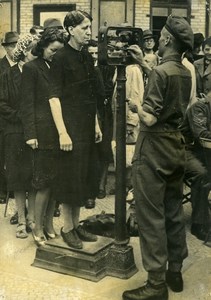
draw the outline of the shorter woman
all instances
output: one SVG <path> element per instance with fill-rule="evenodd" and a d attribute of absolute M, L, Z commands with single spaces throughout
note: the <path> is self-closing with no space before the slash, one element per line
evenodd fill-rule
<path fill-rule="evenodd" d="M 63 47 L 64 42 L 63 35 L 58 29 L 52 28 L 47 28 L 43 33 L 41 38 L 33 52 L 38 58 L 24 66 L 23 70 L 22 85 L 22 98 L 21 109 L 24 132 L 26 142 L 34 151 L 34 164 L 33 185 L 37 192 L 35 202 L 35 227 L 32 233 L 35 241 L 38 246 L 45 243 L 46 238 L 54 238 L 57 236 L 53 226 L 53 219 L 55 203 L 51 196 L 53 186 L 55 186 L 56 171 L 55 160 L 59 146 L 56 128 L 52 117 L 48 97 L 49 77 L 51 62 L 53 57 L 57 50 Z"/>
<path fill-rule="evenodd" d="M 14 51 L 14 60 L 18 63 L 12 67 L 3 75 L 1 83 L 0 110 L 1 117 L 4 118 L 6 124 L 4 132 L 5 134 L 5 158 L 6 168 L 7 188 L 9 192 L 14 192 L 18 214 L 18 223 L 16 234 L 16 238 L 26 238 L 28 235 L 26 229 L 26 225 L 29 229 L 33 229 L 34 225 L 34 207 L 35 193 L 31 186 L 32 176 L 32 151 L 29 146 L 25 144 L 24 139 L 23 129 L 20 117 L 20 89 L 22 69 L 24 64 L 36 58 L 31 52 L 36 40 L 36 36 L 26 35 L 18 40 L 18 42 Z M 27 221 L 25 216 L 26 194 L 28 192 L 28 212 Z"/>

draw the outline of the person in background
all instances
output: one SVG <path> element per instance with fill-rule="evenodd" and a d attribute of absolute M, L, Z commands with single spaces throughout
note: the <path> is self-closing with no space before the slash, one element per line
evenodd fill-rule
<path fill-rule="evenodd" d="M 37 35 L 38 38 L 41 38 L 41 36 L 44 30 L 43 26 L 37 25 L 33 25 L 30 29 L 30 34 L 35 35 Z"/>
<path fill-rule="evenodd" d="M 146 300 L 150 299 L 163 300 L 168 300 L 168 291 L 166 283 L 174 292 L 181 292 L 183 288 L 183 281 L 181 272 L 183 261 L 188 255 L 186 241 L 182 202 L 183 198 L 183 180 L 185 164 L 185 154 L 184 139 L 180 130 L 190 98 L 191 84 L 191 76 L 189 71 L 182 65 L 181 60 L 182 53 L 193 47 L 193 33 L 191 27 L 184 18 L 171 15 L 167 19 L 166 23 L 161 32 L 158 49 L 158 54 L 162 59 L 162 63 L 152 69 L 145 92 L 142 106 L 137 107 L 137 111 L 140 117 L 140 130 L 133 159 L 133 183 L 136 214 L 138 225 L 143 265 L 148 274 L 147 284 L 141 287 L 123 293 L 123 300 Z M 140 48 L 135 52 L 134 46 L 131 55 L 141 58 Z"/>
<path fill-rule="evenodd" d="M 211 91 L 211 36 L 204 40 L 204 41 L 202 45 L 202 49 L 204 54 L 204 57 L 200 59 L 195 61 L 194 64 L 196 72 L 196 93 L 198 97 L 203 97 L 203 94 L 206 95 Z"/>
<path fill-rule="evenodd" d="M 192 216 L 191 233 L 194 235 L 200 240 L 205 241 L 210 230 L 210 223 L 209 208 L 208 195 L 211 188 L 211 179 L 209 175 L 208 164 L 205 157 L 203 148 L 200 142 L 200 138 L 204 138 L 209 139 L 211 145 L 211 92 L 203 99 L 199 99 L 187 109 L 186 117 L 181 129 L 186 141 L 186 155 L 185 180 L 189 181 L 191 191 Z M 209 238 L 209 243 L 211 243 L 211 235 Z"/>
<path fill-rule="evenodd" d="M 91 25 L 92 17 L 87 13 L 80 10 L 68 12 L 64 20 L 64 26 L 69 36 L 69 41 L 54 57 L 51 70 L 49 100 L 53 117 L 58 133 L 56 139 L 59 143 L 60 147 L 58 173 L 57 192 L 63 207 L 64 225 L 61 229 L 61 235 L 65 243 L 70 247 L 81 249 L 83 245 L 82 241 L 93 242 L 97 241 L 97 236 L 89 233 L 79 224 L 80 212 L 80 207 L 84 206 L 89 196 L 89 168 L 92 151 L 96 141 L 100 142 L 102 138 L 102 134 L 99 127 L 96 108 L 97 100 L 96 74 L 92 57 L 84 47 L 87 46 L 91 36 Z"/>
<path fill-rule="evenodd" d="M 4 37 L 2 43 L 1 43 L 4 48 L 6 52 L 5 56 L 1 59 L 0 64 L 0 76 L 10 67 L 14 66 L 16 63 L 13 59 L 13 52 L 17 42 L 19 38 L 19 34 L 17 32 L 13 31 L 9 32 L 6 32 Z"/>
<path fill-rule="evenodd" d="M 23 66 L 21 92 L 21 107 L 20 111 L 24 130 L 25 143 L 33 149 L 34 160 L 33 181 L 32 179 L 33 186 L 36 191 L 35 206 L 35 226 L 32 233 L 35 243 L 39 246 L 44 245 L 46 239 L 52 239 L 58 237 L 53 226 L 53 218 L 55 206 L 55 200 L 52 196 L 52 190 L 55 185 L 55 180 L 57 172 L 54 161 L 56 160 L 58 143 L 56 130 L 51 113 L 48 98 L 50 78 L 50 68 L 53 57 L 58 50 L 64 46 L 63 34 L 57 29 L 51 28 L 47 28 L 43 33 L 41 38 L 33 50 L 33 54 L 37 56 L 37 58 Z"/>
<path fill-rule="evenodd" d="M 14 193 L 18 215 L 18 224 L 16 232 L 16 238 L 26 238 L 28 235 L 26 230 L 32 230 L 34 226 L 34 210 L 35 192 L 32 187 L 31 183 L 33 171 L 32 170 L 32 151 L 29 146 L 25 144 L 22 125 L 20 117 L 20 94 L 21 76 L 23 65 L 36 58 L 30 53 L 35 44 L 36 36 L 29 35 L 19 38 L 19 39 L 13 52 L 14 61 L 18 63 L 10 68 L 2 75 L 0 95 L 0 115 L 5 121 L 4 136 L 5 134 L 5 164 L 6 168 L 7 190 Z M 28 199 L 28 214 L 26 219 L 25 214 L 26 196 Z"/>
<path fill-rule="evenodd" d="M 90 161 L 89 180 L 89 186 L 90 192 L 89 197 L 86 201 L 85 206 L 87 209 L 91 209 L 95 207 L 95 200 L 98 194 L 99 183 L 101 179 L 102 169 L 101 171 L 102 152 L 103 150 L 101 149 L 105 147 L 104 143 L 102 146 L 103 141 L 103 137 L 101 142 L 96 144 L 93 149 L 92 154 L 93 156 Z M 100 70 L 98 66 L 98 46 L 97 41 L 93 40 L 90 40 L 87 47 L 88 51 L 92 56 L 95 69 L 96 73 L 96 77 L 97 83 L 96 82 L 97 90 L 96 92 L 97 96 L 97 111 L 99 122 L 100 127 L 102 132 L 103 132 L 103 127 L 102 129 L 104 116 L 103 114 L 102 107 L 105 100 L 105 90 L 102 75 Z"/>
<path fill-rule="evenodd" d="M 202 49 L 202 45 L 204 41 L 204 39 L 205 39 L 203 34 L 201 33 L 194 33 L 194 46 L 192 54 L 193 52 L 193 62 L 199 59 L 203 58 L 204 55 Z"/>
<path fill-rule="evenodd" d="M 144 58 L 147 63 L 148 63 L 151 68 L 153 68 L 159 64 L 159 58 L 155 52 L 154 53 L 155 41 L 156 37 L 157 36 L 153 35 L 152 31 L 147 29 L 143 31 L 143 46 Z"/>
<path fill-rule="evenodd" d="M 13 52 L 19 37 L 18 33 L 14 31 L 10 31 L 12 32 L 6 32 L 4 37 L 2 43 L 1 43 L 4 48 L 6 53 L 4 57 L 0 60 L 0 80 L 3 73 L 11 67 L 15 65 L 17 63 L 13 61 Z M 3 131 L 4 127 L 4 122 L 0 116 L 0 204 L 2 204 L 6 203 L 6 183 L 4 165 L 4 135 Z"/>

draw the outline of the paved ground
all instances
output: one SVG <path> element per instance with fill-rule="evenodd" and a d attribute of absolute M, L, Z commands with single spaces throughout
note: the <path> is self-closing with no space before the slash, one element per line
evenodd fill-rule
<path fill-rule="evenodd" d="M 97 283 L 71 276 L 61 274 L 31 266 L 34 260 L 36 248 L 31 235 L 25 240 L 15 238 L 16 225 L 9 225 L 9 220 L 15 210 L 14 200 L 10 200 L 7 217 L 3 217 L 5 205 L 0 205 L 0 295 L 0 299 L 9 300 L 39 300 L 43 299 L 62 300 L 120 300 L 122 293 L 125 289 L 131 289 L 142 285 L 146 279 L 146 275 L 141 264 L 139 244 L 138 238 L 134 237 L 129 240 L 134 252 L 135 262 L 139 270 L 136 274 L 129 279 L 125 280 L 111 277 L 105 277 Z M 182 293 L 176 294 L 170 291 L 169 296 L 169 300 L 207 300 L 211 299 L 211 249 L 206 246 L 200 241 L 190 234 L 190 218 L 191 208 L 188 203 L 184 205 L 187 234 L 187 238 L 189 250 L 189 257 L 185 260 L 183 274 L 185 284 L 185 288 Z M 97 213 L 99 213 L 103 210 L 107 213 L 114 213 L 114 196 L 109 195 L 105 199 L 97 200 L 96 208 L 91 210 L 82 209 L 81 218 Z M 55 227 L 59 233 L 62 222 L 62 216 L 59 218 L 55 218 Z"/>

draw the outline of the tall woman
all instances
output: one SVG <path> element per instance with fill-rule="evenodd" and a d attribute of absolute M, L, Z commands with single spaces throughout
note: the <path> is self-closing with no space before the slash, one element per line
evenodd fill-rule
<path fill-rule="evenodd" d="M 91 35 L 91 18 L 89 14 L 78 10 L 69 12 L 64 19 L 64 26 L 69 35 L 69 41 L 54 57 L 51 70 L 50 99 L 50 104 L 53 116 L 57 129 L 57 139 L 60 144 L 59 170 L 58 193 L 61 203 L 63 203 L 64 225 L 61 230 L 61 234 L 65 242 L 71 247 L 78 248 L 82 248 L 82 241 L 88 241 L 93 242 L 97 240 L 97 237 L 83 230 L 79 223 L 80 207 L 84 205 L 89 196 L 88 171 L 92 151 L 94 143 L 102 138 L 96 115 L 96 77 L 92 58 L 88 51 L 82 47 L 89 42 Z"/>
<path fill-rule="evenodd" d="M 54 165 L 56 151 L 59 147 L 57 140 L 57 134 L 55 125 L 52 117 L 48 100 L 50 67 L 52 59 L 57 50 L 63 47 L 63 35 L 58 29 L 48 28 L 44 32 L 34 51 L 38 58 L 24 66 L 22 80 L 22 95 L 21 110 L 24 129 L 25 141 L 34 151 L 34 164 L 33 185 L 37 192 L 35 202 L 35 227 L 32 233 L 35 241 L 38 246 L 45 243 L 46 238 L 55 238 L 56 234 L 53 227 L 53 217 L 55 202 L 51 196 L 52 188 L 56 174 L 56 168 Z"/>
<path fill-rule="evenodd" d="M 6 126 L 5 127 L 5 160 L 6 168 L 7 188 L 9 192 L 14 192 L 18 214 L 18 223 L 16 234 L 16 238 L 26 238 L 28 235 L 26 230 L 26 226 L 31 229 L 34 227 L 34 207 L 35 193 L 32 187 L 31 180 L 32 182 L 32 151 L 29 146 L 25 144 L 24 140 L 23 129 L 20 117 L 20 90 L 23 64 L 37 58 L 30 53 L 35 43 L 36 36 L 26 35 L 18 40 L 18 42 L 14 51 L 14 60 L 18 63 L 10 68 L 3 76 L 1 81 L 0 112 L 1 116 L 5 119 Z M 25 216 L 26 194 L 28 191 L 28 212 L 27 221 Z"/>

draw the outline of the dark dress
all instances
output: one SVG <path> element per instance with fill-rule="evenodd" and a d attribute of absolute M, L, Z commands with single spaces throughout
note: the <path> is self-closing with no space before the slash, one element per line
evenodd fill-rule
<path fill-rule="evenodd" d="M 7 70 L 2 76 L 0 96 L 0 115 L 5 121 L 5 126 L 4 130 L 5 138 L 5 160 L 6 170 L 7 188 L 9 191 L 26 190 L 31 189 L 32 173 L 32 151 L 30 147 L 25 143 L 24 139 L 22 123 L 21 122 L 19 108 L 20 110 L 20 95 L 21 73 L 17 64 Z"/>
<path fill-rule="evenodd" d="M 38 149 L 33 150 L 34 161 L 33 184 L 34 188 L 38 190 L 53 187 L 56 179 L 57 171 L 56 158 L 59 148 L 59 141 L 57 131 L 52 116 L 48 99 L 49 87 L 49 80 L 50 70 L 43 58 L 37 58 L 23 66 L 22 82 L 21 89 L 22 93 L 21 98 L 21 116 L 23 124 L 25 141 L 32 139 L 38 139 Z"/>
<path fill-rule="evenodd" d="M 56 97 L 60 99 L 62 110 L 62 114 L 67 131 L 71 138 L 73 143 L 73 150 L 69 152 L 60 151 L 59 166 L 59 172 L 57 190 L 57 198 L 63 203 L 68 203 L 77 206 L 83 206 L 89 195 L 88 172 L 90 161 L 92 158 L 92 151 L 95 144 L 95 125 L 96 103 L 96 76 L 91 55 L 84 50 L 78 51 L 74 49 L 68 44 L 56 53 L 53 60 L 51 68 L 50 98 Z"/>

